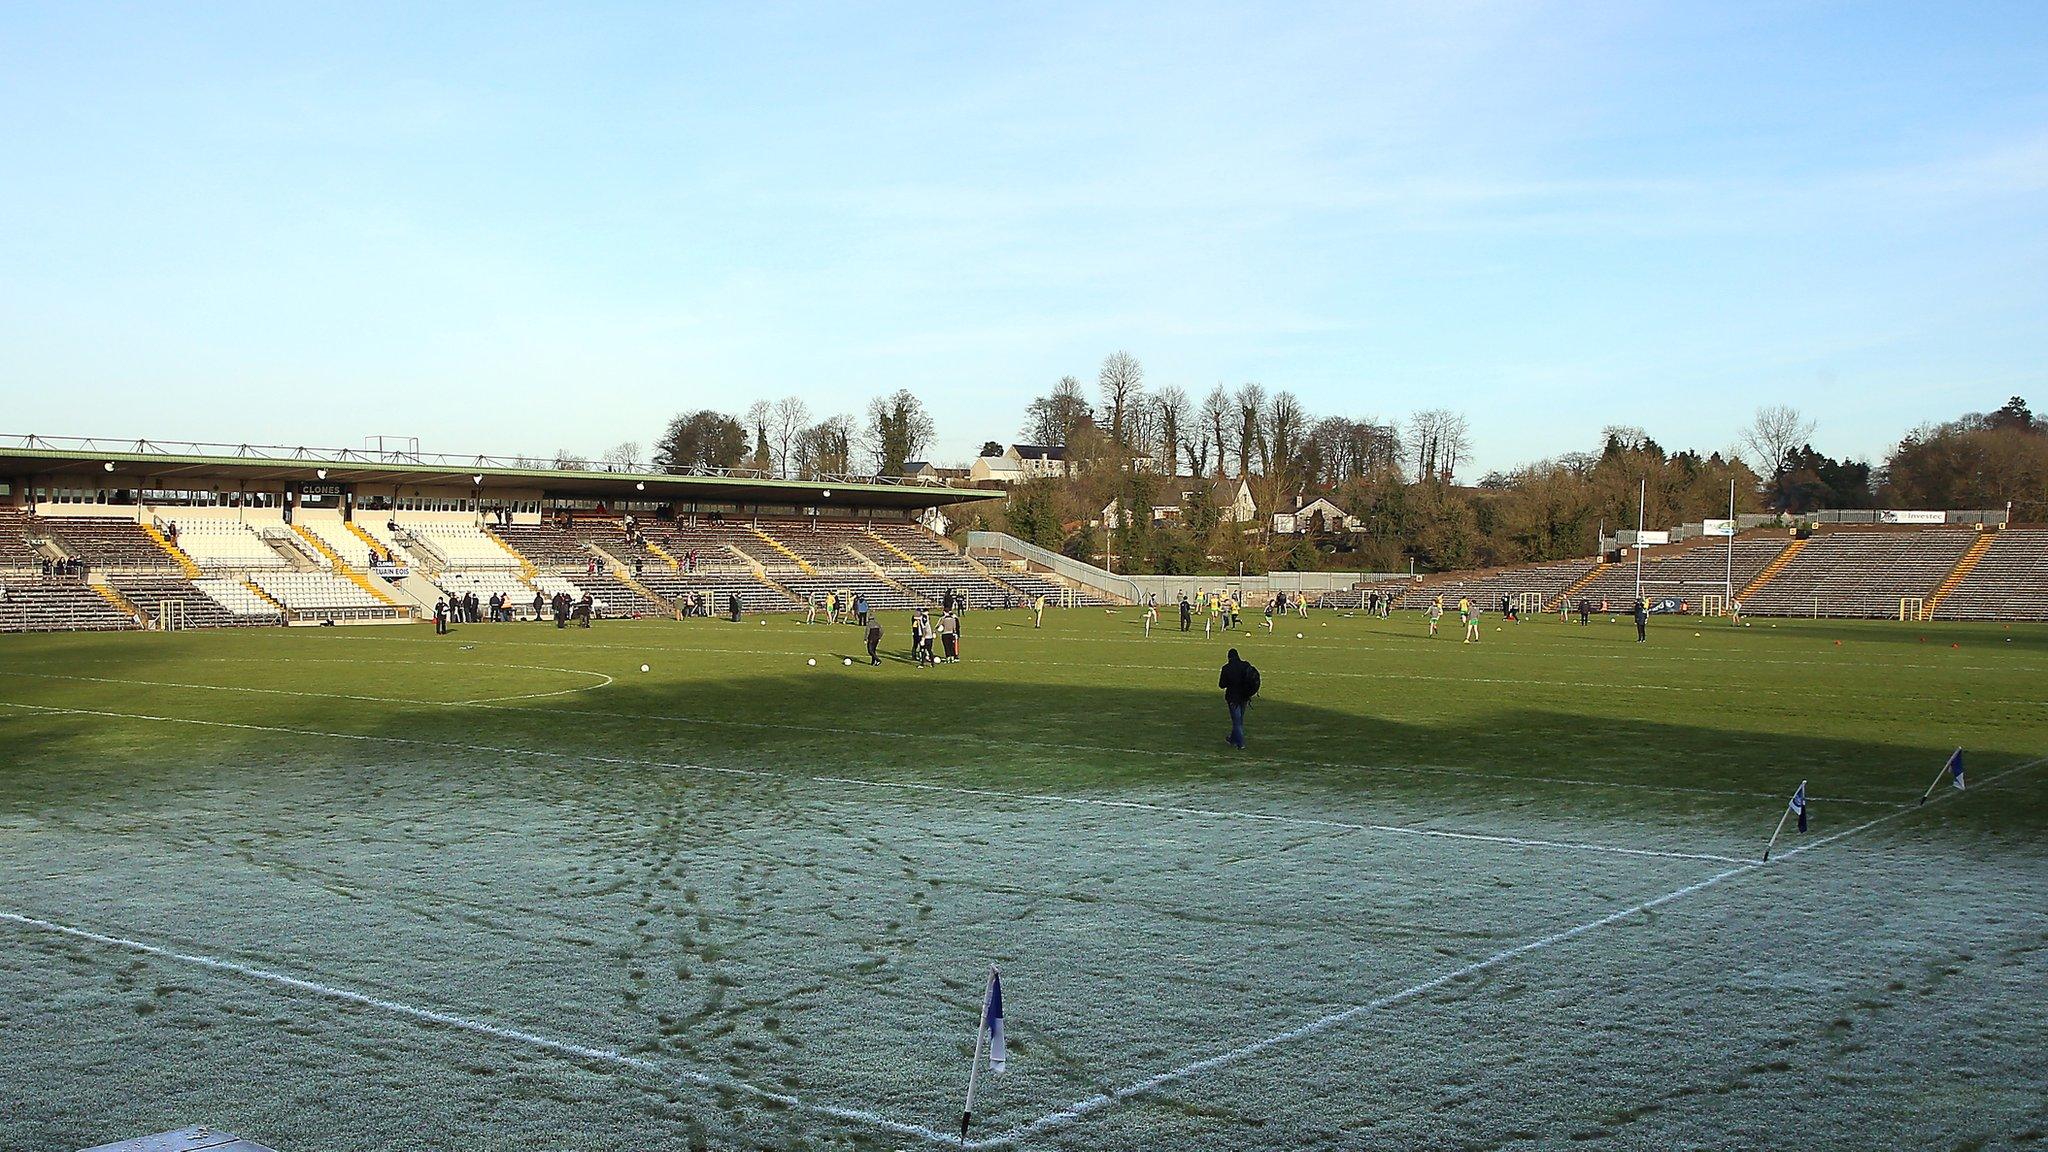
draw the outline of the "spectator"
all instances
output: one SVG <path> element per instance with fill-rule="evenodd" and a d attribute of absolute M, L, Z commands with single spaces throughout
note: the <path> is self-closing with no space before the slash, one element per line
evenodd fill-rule
<path fill-rule="evenodd" d="M 1237 649 L 1229 649 L 1227 660 L 1219 676 L 1219 688 L 1223 691 L 1231 722 L 1231 731 L 1226 742 L 1242 751 L 1246 744 L 1244 728 L 1247 707 L 1250 700 L 1259 691 L 1260 677 L 1256 667 L 1240 659 Z"/>

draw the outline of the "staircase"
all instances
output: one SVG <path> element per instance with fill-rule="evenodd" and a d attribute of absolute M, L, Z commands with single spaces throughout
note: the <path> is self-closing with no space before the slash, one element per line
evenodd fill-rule
<path fill-rule="evenodd" d="M 109 604 L 132 617 L 142 626 L 146 628 L 150 626 L 149 617 L 116 589 L 103 582 L 89 584 L 93 591 Z"/>
<path fill-rule="evenodd" d="M 1542 611 L 1546 613 L 1557 609 L 1562 605 L 1568 605 L 1576 595 L 1589 586 L 1614 565 L 1603 560 L 1596 563 L 1593 568 L 1543 607 Z"/>
<path fill-rule="evenodd" d="M 1765 586 L 1785 569 L 1803 549 L 1808 541 L 1804 538 L 1796 538 L 1736 595 L 1737 600 L 1746 599 Z"/>
<path fill-rule="evenodd" d="M 179 566 L 187 579 L 195 579 L 200 577 L 201 569 L 191 557 L 169 541 L 160 530 L 152 524 L 141 524 L 143 531 L 170 556 Z"/>
<path fill-rule="evenodd" d="M 795 552 L 757 526 L 749 525 L 748 529 L 770 547 L 786 557 L 807 575 L 817 575 L 816 569 Z"/>
<path fill-rule="evenodd" d="M 1990 532 L 1980 532 L 1968 549 L 1925 602 L 1922 609 L 1921 620 L 1932 619 L 1941 602 L 1949 595 L 1967 578 L 1990 548 L 1996 536 Z"/>
<path fill-rule="evenodd" d="M 295 523 L 291 526 L 296 535 L 324 558 L 335 574 L 343 577 L 385 603 L 395 605 L 397 601 L 359 569 L 345 561 L 326 544 L 324 540 L 301 525 Z"/>
<path fill-rule="evenodd" d="M 252 582 L 246 579 L 241 581 L 242 585 L 255 595 L 276 609 L 285 620 L 289 622 L 289 611 L 282 601 L 277 599 Z"/>
<path fill-rule="evenodd" d="M 643 536 L 643 543 L 648 552 L 666 564 L 673 571 L 681 572 L 680 564 L 675 557 Z"/>
<path fill-rule="evenodd" d="M 533 562 L 495 532 L 488 526 L 483 526 L 479 529 L 488 538 L 516 559 L 520 567 L 522 581 L 531 587 L 540 570 Z"/>
<path fill-rule="evenodd" d="M 931 575 L 928 568 L 908 553 L 879 535 L 871 531 L 864 531 L 864 535 L 911 566 L 917 572 L 922 575 Z"/>

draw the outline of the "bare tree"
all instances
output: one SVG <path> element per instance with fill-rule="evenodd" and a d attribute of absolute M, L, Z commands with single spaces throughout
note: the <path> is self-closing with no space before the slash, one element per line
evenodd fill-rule
<path fill-rule="evenodd" d="M 1263 386 L 1254 382 L 1247 382 L 1239 387 L 1234 396 L 1235 410 L 1237 419 L 1236 444 L 1240 477 L 1252 475 L 1254 463 L 1264 463 L 1268 449 L 1265 444 L 1263 420 L 1266 396 Z"/>
<path fill-rule="evenodd" d="M 1168 386 L 1154 394 L 1152 406 L 1157 427 L 1156 448 L 1154 453 L 1166 475 L 1177 473 L 1181 444 L 1186 435 L 1190 411 L 1190 401 L 1185 391 L 1177 386 Z"/>
<path fill-rule="evenodd" d="M 1446 409 L 1429 409 L 1414 413 L 1410 418 L 1411 441 L 1409 446 L 1415 455 L 1417 481 L 1447 480 L 1454 476 L 1459 461 L 1470 452 L 1469 426 L 1463 414 Z"/>
<path fill-rule="evenodd" d="M 803 479 L 816 479 L 849 474 L 852 468 L 852 448 L 855 435 L 855 421 L 851 415 L 836 415 L 803 429 L 795 434 L 790 451 L 794 456 L 791 474 Z"/>
<path fill-rule="evenodd" d="M 1043 445 L 1066 446 L 1082 427 L 1093 423 L 1093 411 L 1082 391 L 1080 383 L 1074 376 L 1061 377 L 1049 395 L 1034 399 L 1028 407 L 1023 434 L 1028 443 Z"/>
<path fill-rule="evenodd" d="M 1204 398 L 1200 411 L 1200 419 L 1212 440 L 1216 454 L 1216 474 L 1220 477 L 1224 471 L 1231 442 L 1229 433 L 1234 415 L 1234 408 L 1228 393 L 1220 382 Z"/>
<path fill-rule="evenodd" d="M 776 402 L 768 421 L 768 431 L 775 447 L 774 462 L 779 473 L 786 478 L 794 473 L 792 449 L 795 440 L 809 424 L 809 410 L 803 400 L 795 396 L 790 396 Z"/>
<path fill-rule="evenodd" d="M 1786 405 L 1771 405 L 1758 408 L 1751 423 L 1740 434 L 1740 443 L 1748 463 L 1760 477 L 1776 478 L 1784 472 L 1788 454 L 1809 442 L 1815 430 L 1815 422 L 1802 416 L 1798 410 Z"/>
<path fill-rule="evenodd" d="M 1143 392 L 1143 368 L 1139 361 L 1126 351 L 1119 350 L 1104 358 L 1098 378 L 1104 406 L 1109 418 L 1109 435 L 1120 448 L 1128 448 L 1136 441 L 1129 419 Z"/>
<path fill-rule="evenodd" d="M 605 452 L 601 460 L 624 471 L 640 462 L 640 446 L 636 441 L 622 441 Z"/>

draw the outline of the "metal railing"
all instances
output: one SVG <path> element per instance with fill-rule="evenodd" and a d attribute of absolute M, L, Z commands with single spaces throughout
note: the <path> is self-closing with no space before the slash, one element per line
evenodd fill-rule
<path fill-rule="evenodd" d="M 1110 598 L 1133 604 L 1141 603 L 1144 593 L 1132 580 L 1021 540 L 1006 533 L 974 530 L 968 533 L 967 547 L 970 552 L 980 550 L 1009 555 L 1041 567 L 1070 582 L 1084 586 Z"/>
<path fill-rule="evenodd" d="M 324 463 L 409 464 L 428 467 L 560 472 L 652 478 L 675 476 L 784 481 L 807 484 L 851 484 L 911 487 L 952 487 L 911 477 L 837 473 L 816 473 L 790 476 L 763 469 L 664 465 L 649 461 L 614 461 L 562 456 L 538 457 L 484 453 L 436 453 L 379 446 L 356 449 L 234 443 L 0 433 L 0 449 L 8 448 L 133 456 L 195 456 L 317 465 Z"/>

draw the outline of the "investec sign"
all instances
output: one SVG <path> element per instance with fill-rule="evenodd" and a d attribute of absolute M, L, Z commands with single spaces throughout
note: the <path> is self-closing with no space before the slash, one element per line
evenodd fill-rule
<path fill-rule="evenodd" d="M 1900 524 L 1939 525 L 1945 523 L 1945 514 L 1941 511 L 1889 510 L 1880 510 L 1878 514 L 1879 523 Z"/>

